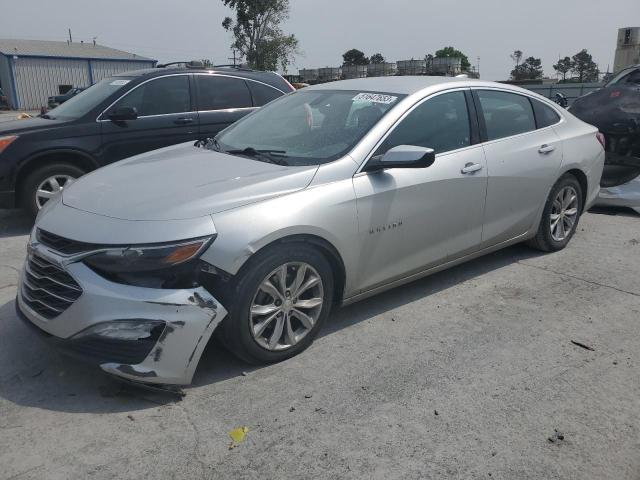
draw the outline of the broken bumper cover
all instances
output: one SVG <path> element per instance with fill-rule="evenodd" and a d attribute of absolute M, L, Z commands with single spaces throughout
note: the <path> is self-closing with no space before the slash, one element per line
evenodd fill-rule
<path fill-rule="evenodd" d="M 25 300 L 24 267 L 15 306 L 20 316 L 43 332 L 48 340 L 69 353 L 89 359 L 106 372 L 131 381 L 156 384 L 186 385 L 190 384 L 201 355 L 214 330 L 227 313 L 225 309 L 208 291 L 201 287 L 190 289 L 160 289 L 137 287 L 115 283 L 105 279 L 80 262 L 63 266 L 82 289 L 82 293 L 70 306 L 53 318 L 47 318 L 32 308 L 33 302 Z M 37 253 L 53 262 L 59 262 L 59 258 L 43 249 Z"/>
<path fill-rule="evenodd" d="M 636 178 L 624 184 L 612 187 L 602 188 L 595 204 L 602 206 L 609 206 L 630 207 L 640 213 L 640 177 L 636 177 Z"/>

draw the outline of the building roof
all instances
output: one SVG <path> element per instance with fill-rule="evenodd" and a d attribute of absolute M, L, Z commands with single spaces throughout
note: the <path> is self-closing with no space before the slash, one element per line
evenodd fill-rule
<path fill-rule="evenodd" d="M 18 39 L 0 39 L 0 52 L 6 56 L 37 56 L 63 58 L 79 58 L 92 59 L 125 60 L 156 61 L 149 58 L 97 44 L 89 43 L 58 41 L 26 40 Z"/>

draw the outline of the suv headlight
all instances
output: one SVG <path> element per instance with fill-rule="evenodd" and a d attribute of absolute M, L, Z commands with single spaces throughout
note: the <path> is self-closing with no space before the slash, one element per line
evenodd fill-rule
<path fill-rule="evenodd" d="M 200 256 L 215 238 L 216 235 L 172 244 L 141 246 L 132 246 L 108 249 L 89 256 L 83 259 L 84 263 L 98 273 L 111 280 L 138 286 L 161 288 L 187 288 L 193 286 L 198 270 L 197 261 Z"/>
<path fill-rule="evenodd" d="M 0 139 L 0 153 L 2 153 L 9 145 L 15 141 L 18 137 L 17 135 L 11 135 L 9 136 L 1 136 Z"/>

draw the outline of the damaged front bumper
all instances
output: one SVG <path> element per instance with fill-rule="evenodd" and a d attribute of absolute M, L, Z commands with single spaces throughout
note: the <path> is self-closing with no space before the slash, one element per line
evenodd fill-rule
<path fill-rule="evenodd" d="M 162 289 L 138 287 L 111 282 L 98 274 L 81 262 L 65 265 L 62 257 L 39 245 L 34 245 L 22 270 L 16 308 L 20 316 L 39 330 L 49 340 L 65 351 L 97 363 L 103 371 L 131 381 L 154 384 L 190 385 L 201 355 L 213 332 L 228 312 L 205 288 L 177 289 Z M 61 292 L 60 271 L 74 281 L 74 288 L 80 287 L 81 293 L 71 303 Z M 38 267 L 38 285 L 25 284 L 25 272 L 34 256 L 42 267 Z M 47 310 L 51 306 L 61 312 Z M 33 271 L 28 278 L 33 281 Z"/>

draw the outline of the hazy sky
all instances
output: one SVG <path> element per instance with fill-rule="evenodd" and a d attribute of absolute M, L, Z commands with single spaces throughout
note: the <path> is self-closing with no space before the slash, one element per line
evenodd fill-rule
<path fill-rule="evenodd" d="M 507 78 L 512 67 L 509 53 L 519 48 L 527 56 L 542 57 L 545 74 L 554 75 L 552 67 L 559 55 L 571 55 L 586 47 L 604 72 L 613 62 L 617 29 L 626 26 L 640 26 L 640 0 L 619 0 L 609 3 L 591 0 L 538 0 L 532 1 L 473 0 L 457 2 L 453 0 L 291 0 L 291 16 L 283 29 L 298 36 L 303 54 L 297 58 L 290 72 L 306 67 L 338 66 L 342 59 L 341 54 L 351 48 L 357 48 L 369 55 L 380 51 L 390 61 L 422 57 L 446 45 L 452 45 L 466 53 L 474 66 L 479 56 L 482 78 L 493 80 Z M 219 24 L 229 12 L 219 0 L 112 0 L 106 1 L 88 0 L 0 0 L 0 38 L 23 38 L 61 40 L 67 39 L 67 28 L 71 28 L 74 41 L 90 41 L 95 35 L 99 43 L 164 61 L 209 58 L 216 63 L 228 63 L 230 37 Z"/>

